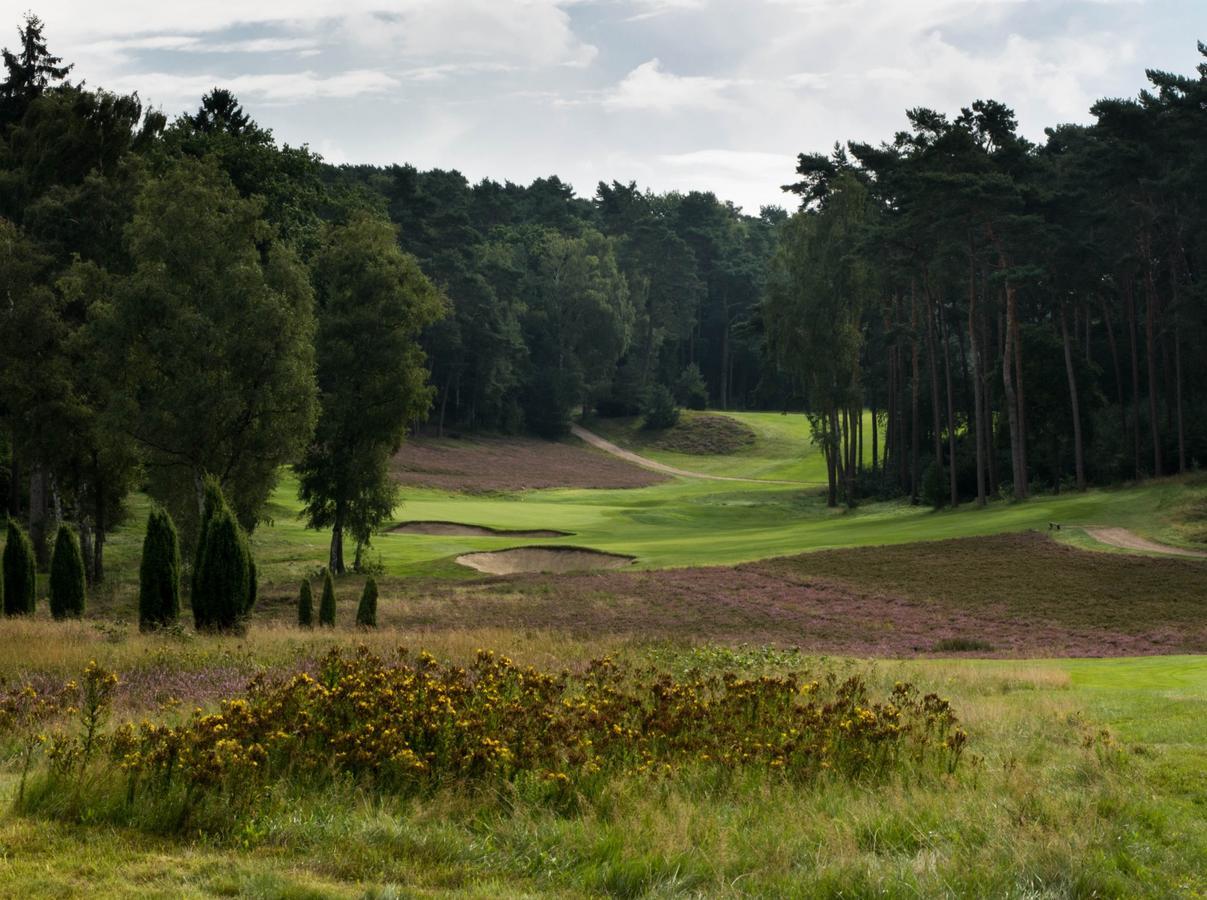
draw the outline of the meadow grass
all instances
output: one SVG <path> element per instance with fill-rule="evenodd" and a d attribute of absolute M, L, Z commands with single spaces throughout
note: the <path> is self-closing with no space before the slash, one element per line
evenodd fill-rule
<path fill-rule="evenodd" d="M 56 797 L 36 797 L 27 814 L 6 813 L 0 821 L 0 892 L 68 896 L 87 888 L 91 896 L 633 896 L 1193 896 L 1207 888 L 1207 823 L 1201 815 L 1207 789 L 1200 778 L 1207 738 L 1207 663 L 1200 656 L 1127 660 L 879 661 L 811 657 L 777 649 L 560 641 L 556 635 L 478 634 L 534 658 L 574 666 L 605 651 L 672 671 L 780 672 L 800 667 L 858 674 L 882 689 L 903 678 L 950 698 L 970 735 L 971 760 L 952 777 L 865 783 L 838 780 L 796 785 L 755 770 L 722 782 L 686 772 L 666 780 L 618 774 L 593 798 L 566 809 L 517 790 L 476 792 L 454 785 L 406 799 L 344 783 L 305 792 L 281 786 L 258 797 L 253 812 L 197 835 L 106 825 L 102 807 L 64 817 Z M 295 643 L 283 628 L 255 629 L 241 643 L 249 663 L 268 665 L 336 642 L 349 646 L 369 636 L 349 631 Z M 163 636 L 130 636 L 122 645 L 95 634 L 90 648 L 121 668 L 172 644 Z M 202 637 L 189 650 L 195 664 L 228 658 L 222 637 Z M 449 643 L 449 658 L 463 658 L 469 646 Z"/>

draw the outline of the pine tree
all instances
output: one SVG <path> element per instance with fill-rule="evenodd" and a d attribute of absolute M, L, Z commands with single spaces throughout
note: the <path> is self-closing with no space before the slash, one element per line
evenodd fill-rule
<path fill-rule="evenodd" d="M 74 65 L 61 65 L 63 59 L 50 54 L 43 33 L 44 23 L 35 15 L 27 14 L 24 27 L 18 29 L 20 45 L 16 54 L 5 48 L 0 54 L 8 76 L 0 84 L 0 126 L 18 121 L 35 98 L 43 94 L 57 82 L 62 82 L 72 69 Z"/>
<path fill-rule="evenodd" d="M 299 627 L 308 628 L 313 628 L 313 602 L 312 591 L 308 578 L 301 583 L 298 604 L 298 623 Z"/>
<path fill-rule="evenodd" d="M 335 627 L 336 601 L 333 581 L 331 572 L 328 568 L 324 573 L 324 585 L 320 603 L 319 618 L 319 626 Z"/>
<path fill-rule="evenodd" d="M 378 590 L 374 579 L 370 576 L 365 584 L 357 611 L 356 624 L 361 627 L 375 628 L 377 624 L 376 617 Z"/>
<path fill-rule="evenodd" d="M 166 510 L 158 508 L 151 512 L 148 521 L 140 570 L 139 621 L 141 631 L 174 624 L 178 619 L 180 604 L 180 577 L 181 561 L 178 536 L 173 522 Z"/>
<path fill-rule="evenodd" d="M 250 556 L 246 538 L 219 490 L 211 501 L 207 500 L 208 521 L 205 526 L 199 561 L 194 576 L 194 593 L 192 600 L 195 622 L 197 629 L 228 630 L 235 629 L 246 612 L 250 589 Z"/>
<path fill-rule="evenodd" d="M 10 516 L 3 559 L 3 595 L 5 616 L 32 614 L 35 610 L 36 582 L 34 553 L 31 541 L 23 529 Z"/>
<path fill-rule="evenodd" d="M 86 601 L 86 584 L 84 566 L 78 535 L 70 525 L 63 523 L 59 528 L 51 560 L 49 584 L 49 603 L 52 616 L 57 620 L 82 617 Z"/>

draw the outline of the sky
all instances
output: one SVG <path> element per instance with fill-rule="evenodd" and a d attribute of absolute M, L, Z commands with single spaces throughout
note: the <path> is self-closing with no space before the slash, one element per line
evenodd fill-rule
<path fill-rule="evenodd" d="M 216 85 L 233 90 L 250 114 L 284 143 L 306 145 L 332 163 L 400 163 L 460 170 L 471 182 L 486 177 L 523 183 L 554 173 L 589 197 L 599 181 L 633 182 L 656 191 L 709 190 L 755 214 L 765 204 L 793 205 L 779 187 L 793 180 L 796 153 L 829 150 L 837 140 L 880 142 L 905 126 L 905 109 L 922 105 L 953 114 L 976 99 L 993 97 L 1015 108 L 1023 133 L 1038 141 L 1049 124 L 1089 121 L 1088 107 L 1100 96 L 1134 96 L 1144 85 L 1145 67 L 1190 73 L 1200 60 L 1195 40 L 1207 40 L 1207 0 L 341 0 L 207 0 L 26 0 L 45 23 L 51 51 L 77 65 L 73 77 L 110 90 L 133 92 L 171 116 L 197 108 L 201 95 Z M 13 30 L 0 30 L 0 42 L 14 47 L 23 8 L 2 0 Z"/>

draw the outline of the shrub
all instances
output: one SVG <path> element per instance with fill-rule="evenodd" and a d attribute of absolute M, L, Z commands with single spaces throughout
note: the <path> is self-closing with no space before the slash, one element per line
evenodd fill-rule
<path fill-rule="evenodd" d="M 935 652 L 988 652 L 994 649 L 993 645 L 983 640 L 972 638 L 955 637 L 942 639 L 937 642 L 933 648 Z"/>
<path fill-rule="evenodd" d="M 661 384 L 655 384 L 647 392 L 642 404 L 643 428 L 649 430 L 663 430 L 674 426 L 678 422 L 680 413 L 673 396 L 668 388 Z"/>
<path fill-rule="evenodd" d="M 676 382 L 674 392 L 675 398 L 680 405 L 693 410 L 701 410 L 706 407 L 708 398 L 707 385 L 699 368 L 695 363 L 690 363 L 682 372 Z"/>
<path fill-rule="evenodd" d="M 942 508 L 949 498 L 949 486 L 945 476 L 945 472 L 932 460 L 924 471 L 921 482 L 921 498 L 924 503 L 936 509 Z"/>
<path fill-rule="evenodd" d="M 210 475 L 204 478 L 202 509 L 196 539 L 193 564 L 190 597 L 196 596 L 197 590 L 197 580 L 201 567 L 207 527 L 216 511 L 220 508 L 226 506 L 226 501 L 218 481 Z"/>
<path fill-rule="evenodd" d="M 498 784 L 523 780 L 574 796 L 616 773 L 664 777 L 680 769 L 726 771 L 763 768 L 797 784 L 832 777 L 869 782 L 899 773 L 919 777 L 954 772 L 968 741 L 948 701 L 900 682 L 884 697 L 874 699 L 862 678 L 835 676 L 807 681 L 798 676 L 743 678 L 729 672 L 678 678 L 662 671 L 625 668 L 608 659 L 594 661 L 580 676 L 524 668 L 486 650 L 469 667 L 442 664 L 426 653 L 387 662 L 363 649 L 352 655 L 334 651 L 321 660 L 315 674 L 300 673 L 225 701 L 217 712 L 197 711 L 191 719 L 172 725 L 127 724 L 117 728 L 108 744 L 110 758 L 125 771 L 127 802 L 132 808 L 172 793 L 188 804 L 207 794 L 248 805 L 272 783 L 288 778 L 293 784 L 320 784 L 343 775 L 368 788 L 407 794 L 454 782 Z M 305 728 L 283 728 L 283 717 L 307 723 Z M 187 806 L 176 819 L 187 820 Z"/>
<path fill-rule="evenodd" d="M 6 544 L 3 556 L 3 599 L 5 616 L 32 614 L 35 610 L 36 582 L 35 558 L 32 544 L 26 532 L 10 516 L 6 538 Z"/>
<path fill-rule="evenodd" d="M 336 601 L 333 579 L 329 568 L 324 573 L 324 581 L 320 604 L 319 617 L 319 626 L 335 627 Z"/>
<path fill-rule="evenodd" d="M 298 601 L 298 626 L 305 628 L 313 628 L 313 604 L 312 591 L 309 580 L 307 579 L 302 581 Z"/>
<path fill-rule="evenodd" d="M 356 623 L 359 627 L 375 628 L 377 624 L 376 618 L 378 591 L 375 580 L 370 576 L 366 581 L 357 610 Z"/>
<path fill-rule="evenodd" d="M 194 577 L 195 593 L 192 599 L 195 623 L 197 629 L 216 630 L 233 630 L 246 612 L 249 593 L 249 554 L 245 538 L 231 511 L 219 494 L 217 506 L 206 524 L 199 565 Z"/>
<path fill-rule="evenodd" d="M 84 565 L 78 535 L 69 524 L 64 523 L 59 526 L 51 561 L 49 583 L 49 605 L 53 619 L 78 618 L 83 615 L 86 601 L 86 586 Z"/>
<path fill-rule="evenodd" d="M 180 605 L 180 579 L 181 559 L 178 535 L 174 523 L 166 510 L 158 508 L 152 511 L 148 519 L 140 568 L 139 623 L 141 631 L 170 626 L 178 620 Z"/>

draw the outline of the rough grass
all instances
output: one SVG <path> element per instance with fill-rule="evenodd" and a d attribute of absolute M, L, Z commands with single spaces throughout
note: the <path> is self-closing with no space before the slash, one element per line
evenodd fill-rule
<path fill-rule="evenodd" d="M 1169 657 L 1152 660 L 987 662 L 928 661 L 868 663 L 830 659 L 821 664 L 857 673 L 885 688 L 902 678 L 951 698 L 968 729 L 977 761 L 945 781 L 898 780 L 872 788 L 838 782 L 794 787 L 759 772 L 725 782 L 692 778 L 615 777 L 586 805 L 555 807 L 523 792 L 473 793 L 453 785 L 414 799 L 369 796 L 352 783 L 301 793 L 283 789 L 258 796 L 253 815 L 230 820 L 225 830 L 208 836 L 160 838 L 142 831 L 87 824 L 87 807 L 71 821 L 5 813 L 0 819 L 0 893 L 7 895 L 340 897 L 345 896 L 840 896 L 1149 897 L 1194 896 L 1206 889 L 1207 823 L 1200 813 L 1207 794 L 1201 775 L 1207 736 L 1207 666 L 1202 659 Z M 629 646 L 622 653 L 673 671 L 767 672 L 816 661 L 784 651 L 658 644 Z M 265 646 L 270 656 L 285 636 L 276 629 L 253 635 L 251 659 Z M 221 638 L 204 638 L 195 652 L 222 659 Z M 569 644 L 563 663 L 600 648 Z M 62 798 L 45 797 L 33 805 L 62 813 Z M 529 640 L 520 632 L 495 636 L 519 647 Z M 95 636 L 93 648 L 107 653 L 116 645 Z M 143 650 L 162 638 L 130 636 Z M 330 637 L 350 645 L 360 637 L 349 632 Z"/>
<path fill-rule="evenodd" d="M 700 414 L 682 418 L 676 426 L 661 431 L 652 442 L 652 446 L 668 451 L 693 455 L 714 456 L 730 455 L 753 446 L 756 442 L 756 432 L 748 425 L 730 416 L 711 414 Z"/>

